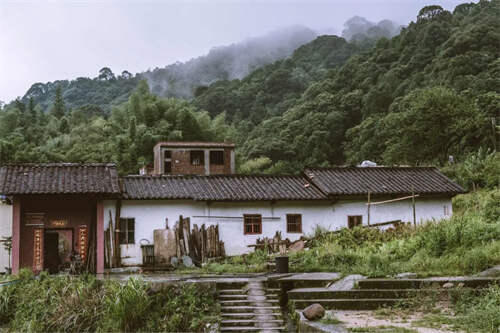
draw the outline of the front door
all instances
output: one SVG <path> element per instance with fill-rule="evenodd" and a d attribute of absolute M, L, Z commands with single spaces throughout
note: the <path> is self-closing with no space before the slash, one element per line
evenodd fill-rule
<path fill-rule="evenodd" d="M 59 255 L 59 234 L 52 232 L 46 232 L 44 239 L 44 266 L 45 270 L 48 270 L 51 274 L 59 272 L 59 267 L 61 262 Z"/>
<path fill-rule="evenodd" d="M 45 234 L 45 240 L 44 263 L 45 269 L 49 270 L 50 273 L 58 272 L 62 269 L 67 269 L 70 267 L 71 257 L 73 250 L 73 229 L 46 229 Z"/>

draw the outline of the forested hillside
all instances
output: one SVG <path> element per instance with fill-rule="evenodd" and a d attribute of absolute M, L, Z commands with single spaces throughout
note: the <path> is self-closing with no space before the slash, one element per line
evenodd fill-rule
<path fill-rule="evenodd" d="M 126 102 L 133 90 L 141 80 L 146 79 L 153 93 L 162 97 L 192 98 L 194 91 L 197 86 L 209 84 L 219 80 L 242 78 L 252 71 L 264 65 L 289 56 L 298 47 L 316 38 L 316 32 L 301 26 L 294 26 L 274 31 L 266 35 L 250 39 L 227 46 L 215 47 L 206 55 L 184 62 L 177 62 L 162 68 L 157 68 L 133 75 L 129 71 L 124 71 L 119 75 L 115 75 L 109 67 L 103 67 L 95 78 L 82 77 L 72 80 L 62 80 L 45 83 L 34 83 L 23 97 L 21 102 L 28 103 L 30 98 L 43 110 L 47 111 L 51 108 L 58 87 L 62 90 L 62 94 L 68 108 L 71 109 L 86 106 L 94 109 L 99 108 L 103 114 L 108 114 L 112 107 Z"/>
<path fill-rule="evenodd" d="M 451 13 L 437 6 L 424 7 L 415 20 L 392 39 L 382 38 L 375 43 L 357 40 L 349 42 L 337 36 L 322 36 L 296 50 L 291 57 L 261 67 L 242 79 L 224 80 L 197 87 L 192 101 L 161 97 L 154 94 L 146 82 L 124 73 L 118 78 L 105 69 L 96 80 L 99 90 L 91 82 L 81 81 L 92 86 L 83 94 L 103 93 L 112 86 L 114 99 L 98 105 L 78 105 L 67 95 L 77 86 L 59 84 L 51 87 L 42 104 L 35 96 L 10 104 L 0 112 L 0 163 L 12 162 L 85 161 L 89 162 L 108 161 L 118 162 L 123 173 L 136 173 L 139 167 L 152 161 L 152 148 L 158 140 L 230 140 L 236 142 L 238 163 L 241 172 L 299 172 L 304 165 L 356 164 L 368 158 L 381 164 L 445 165 L 452 154 L 454 162 L 471 161 L 472 169 L 486 160 L 489 168 L 499 161 L 487 152 L 496 149 L 495 124 L 500 108 L 500 0 L 482 1 L 476 4 L 462 4 Z M 134 91 L 129 97 L 121 89 Z"/>
<path fill-rule="evenodd" d="M 386 164 L 443 164 L 452 154 L 457 161 L 481 147 L 495 148 L 495 126 L 491 124 L 500 109 L 500 1 L 495 0 L 457 6 L 452 14 L 438 6 L 427 6 L 418 13 L 417 20 L 402 30 L 401 34 L 391 39 L 380 38 L 374 48 L 354 55 L 339 69 L 330 71 L 318 82 L 295 67 L 285 65 L 276 70 L 271 66 L 264 67 L 241 82 L 219 82 L 206 89 L 196 98 L 195 103 L 215 116 L 218 104 L 219 112 L 226 111 L 235 120 L 242 159 L 246 161 L 256 159 L 250 165 L 268 171 L 295 171 L 306 165 L 355 164 L 367 159 Z M 318 65 L 309 72 L 316 72 L 324 65 L 309 57 L 306 63 Z M 252 100 L 247 104 L 244 91 L 252 84 Z M 292 82 L 306 83 L 307 89 L 303 94 Z M 336 37 L 322 37 L 302 49 L 312 46 L 322 38 Z M 299 73 L 303 76 L 294 80 Z"/>

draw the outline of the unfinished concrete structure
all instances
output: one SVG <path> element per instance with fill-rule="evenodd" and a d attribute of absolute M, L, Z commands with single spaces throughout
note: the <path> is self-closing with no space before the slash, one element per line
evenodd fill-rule
<path fill-rule="evenodd" d="M 154 174 L 159 175 L 178 175 L 182 174 L 189 175 L 202 175 L 231 174 L 235 174 L 235 159 L 234 144 L 222 142 L 160 142 L 154 146 Z"/>

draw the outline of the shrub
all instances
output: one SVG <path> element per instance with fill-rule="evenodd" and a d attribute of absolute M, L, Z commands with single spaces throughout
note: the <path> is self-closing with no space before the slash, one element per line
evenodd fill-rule
<path fill-rule="evenodd" d="M 59 331 L 71 332 L 156 331 L 164 331 L 168 332 L 185 331 L 199 332 L 204 330 L 206 324 L 215 321 L 218 310 L 212 290 L 208 287 L 193 285 L 170 286 L 154 292 L 147 283 L 138 279 L 132 279 L 124 283 L 112 280 L 100 281 L 91 276 L 52 276 L 42 273 L 38 279 L 33 279 L 31 273 L 21 270 L 19 283 L 0 289 L 0 317 L 3 325 L 14 331 L 32 331 L 36 332 Z"/>

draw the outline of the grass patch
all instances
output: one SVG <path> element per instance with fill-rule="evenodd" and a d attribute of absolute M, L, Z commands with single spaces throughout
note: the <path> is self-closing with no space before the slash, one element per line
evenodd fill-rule
<path fill-rule="evenodd" d="M 442 328 L 444 326 L 453 328 L 455 325 L 455 318 L 444 314 L 428 314 L 419 319 L 412 322 L 412 326 L 419 327 L 424 327 L 438 329 Z"/>
<path fill-rule="evenodd" d="M 350 332 L 363 333 L 418 333 L 418 330 L 394 326 L 376 326 L 376 327 L 354 328 L 348 328 L 349 333 Z"/>
<path fill-rule="evenodd" d="M 457 316 L 455 323 L 456 326 L 467 331 L 476 332 L 500 332 L 500 286 L 496 285 L 484 290 L 478 295 L 471 293 L 465 293 L 460 296 L 456 300 L 454 305 Z"/>
<path fill-rule="evenodd" d="M 340 324 L 343 322 L 337 318 L 331 313 L 327 313 L 320 321 L 321 323 L 331 325 Z"/>
<path fill-rule="evenodd" d="M 218 309 L 213 290 L 206 286 L 191 284 L 171 286 L 158 290 L 151 289 L 149 284 L 139 279 L 132 279 L 124 283 L 112 280 L 101 281 L 92 276 L 52 276 L 42 273 L 38 279 L 33 279 L 31 272 L 23 270 L 19 275 L 20 283 L 3 288 L 0 292 L 0 325 L 14 331 L 47 332 L 55 331 L 74 332 L 155 332 L 159 331 L 170 332 L 186 331 L 193 332 L 203 332 L 207 324 L 217 322 Z"/>

